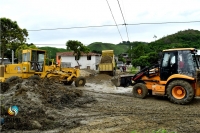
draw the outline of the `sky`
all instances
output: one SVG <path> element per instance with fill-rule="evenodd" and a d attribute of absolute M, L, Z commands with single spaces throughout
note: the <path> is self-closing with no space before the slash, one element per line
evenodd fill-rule
<path fill-rule="evenodd" d="M 29 34 L 27 42 L 32 43 L 40 47 L 45 46 L 49 46 L 61 48 L 66 48 L 66 42 L 69 40 L 77 40 L 81 42 L 85 45 L 88 45 L 94 42 L 112 43 L 117 44 L 123 41 L 129 41 L 131 42 L 136 41 L 151 42 L 168 35 L 174 34 L 180 31 L 191 29 L 198 30 L 200 31 L 200 0 L 31 0 L 0 0 L 0 17 L 5 17 L 17 22 L 20 27 L 27 29 Z M 132 25 L 123 25 L 115 26 L 95 27 L 87 28 L 59 29 L 60 28 L 80 27 L 91 26 L 114 25 L 116 20 L 116 24 L 124 24 L 124 22 Z M 142 23 L 161 23 L 163 22 L 190 22 L 192 23 L 179 23 L 157 24 L 139 24 Z M 40 30 L 42 29 L 58 29 L 56 30 Z M 110 4 L 111 12 L 109 8 L 108 3 Z M 154 35 L 158 37 L 154 39 Z M 199 22 L 191 22 L 192 21 L 199 21 Z M 113 13 L 115 21 L 112 16 Z"/>

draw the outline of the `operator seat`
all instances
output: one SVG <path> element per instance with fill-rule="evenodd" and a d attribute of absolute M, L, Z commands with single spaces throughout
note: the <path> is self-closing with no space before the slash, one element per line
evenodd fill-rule
<path fill-rule="evenodd" d="M 172 74 L 176 74 L 177 72 L 177 63 L 174 63 L 171 67 L 171 72 Z"/>
<path fill-rule="evenodd" d="M 183 61 L 179 61 L 179 68 L 183 69 L 184 67 L 184 62 Z"/>

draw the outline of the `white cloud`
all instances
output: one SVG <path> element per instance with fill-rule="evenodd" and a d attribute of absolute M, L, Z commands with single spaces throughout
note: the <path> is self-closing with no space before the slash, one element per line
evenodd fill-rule
<path fill-rule="evenodd" d="M 62 28 L 82 26 L 115 24 L 106 1 L 107 0 L 41 0 L 28 1 L 26 0 L 1 0 L 0 11 L 0 17 L 6 17 L 11 19 L 17 21 L 20 27 L 30 30 L 38 29 L 57 28 Z M 200 21 L 200 0 L 152 0 L 119 0 L 127 24 L 155 22 L 192 21 Z M 38 32 L 29 31 L 29 42 L 37 44 L 65 44 L 67 40 L 78 40 L 85 44 L 89 44 L 93 42 L 99 42 L 118 43 L 122 41 L 120 36 L 116 27 L 104 27 L 102 28 L 72 29 L 68 30 L 36 31 Z M 153 35 L 157 35 L 160 38 L 167 35 L 176 33 L 181 30 L 191 29 L 200 30 L 199 23 L 188 23 L 186 24 L 177 24 L 155 25 L 142 25 L 128 26 L 128 32 L 130 41 L 154 41 Z M 122 24 L 124 23 L 117 0 L 108 0 L 109 3 L 115 18 L 118 24 Z M 119 26 L 119 27 L 123 40 L 127 40 L 126 30 L 124 26 Z"/>

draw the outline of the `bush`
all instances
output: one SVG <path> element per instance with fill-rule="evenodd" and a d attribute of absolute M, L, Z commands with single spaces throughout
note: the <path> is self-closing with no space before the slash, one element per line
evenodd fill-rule
<path fill-rule="evenodd" d="M 139 70 L 139 69 L 135 67 L 131 67 L 130 69 L 129 67 L 129 71 L 133 74 L 136 74 Z"/>

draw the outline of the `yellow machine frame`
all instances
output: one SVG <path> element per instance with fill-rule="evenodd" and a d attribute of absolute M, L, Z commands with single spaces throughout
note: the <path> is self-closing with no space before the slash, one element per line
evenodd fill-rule
<path fill-rule="evenodd" d="M 1 71 L 0 78 L 0 82 L 4 82 L 9 78 L 15 76 L 25 79 L 35 75 L 37 75 L 41 78 L 46 78 L 44 77 L 51 78 L 55 78 L 55 77 L 59 78 L 59 82 L 60 81 L 67 84 L 70 83 L 70 84 L 77 79 L 81 81 L 79 83 L 77 80 L 76 85 L 79 86 L 85 84 L 85 79 L 82 77 L 80 77 L 80 70 L 75 68 L 64 68 L 62 69 L 60 64 L 56 65 L 53 64 L 53 62 L 51 66 L 44 65 L 46 64 L 46 52 L 45 50 L 33 49 L 25 49 L 27 50 L 22 50 L 21 58 L 20 56 L 19 59 L 20 60 L 18 64 L 14 64 L 0 65 L 0 73 Z"/>

